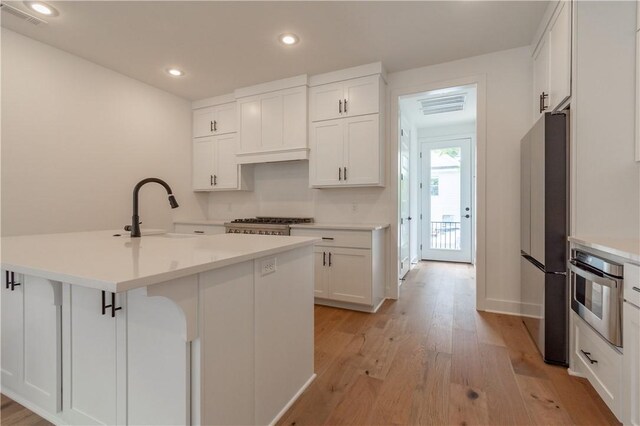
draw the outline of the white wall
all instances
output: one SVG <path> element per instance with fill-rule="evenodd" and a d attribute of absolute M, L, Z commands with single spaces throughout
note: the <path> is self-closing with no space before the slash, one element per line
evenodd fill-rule
<path fill-rule="evenodd" d="M 206 196 L 195 195 L 191 190 L 191 103 L 87 61 L 2 28 L 2 129 L 1 133 L 2 177 L 2 235 L 13 235 L 118 228 L 130 223 L 132 186 L 142 178 L 153 176 L 165 179 L 171 186 L 181 207 L 172 211 L 169 207 L 164 190 L 158 185 L 150 184 L 141 191 L 141 216 L 144 227 L 161 227 L 169 229 L 173 218 L 204 217 L 208 208 Z"/>
<path fill-rule="evenodd" d="M 529 47 L 524 47 L 427 67 L 388 74 L 388 92 L 477 75 L 486 75 L 488 168 L 487 175 L 487 286 L 486 297 L 490 299 L 486 308 L 516 312 L 519 308 L 519 141 L 528 129 L 531 115 L 531 61 Z M 385 188 L 308 189 L 308 164 L 304 162 L 264 164 L 255 167 L 255 191 L 243 193 L 210 193 L 209 218 L 226 218 L 257 215 L 312 216 L 319 222 L 369 222 L 380 221 L 393 224 L 388 233 L 389 294 L 393 296 L 397 264 L 397 142 L 391 137 L 386 156 L 387 184 Z M 387 110 L 390 117 L 392 109 L 389 104 Z"/>
<path fill-rule="evenodd" d="M 486 163 L 484 173 L 486 184 L 484 200 L 478 200 L 479 204 L 486 206 L 486 232 L 484 242 L 477 241 L 485 247 L 484 294 L 479 294 L 479 304 L 482 309 L 518 313 L 520 308 L 519 223 L 520 140 L 530 127 L 532 82 L 532 65 L 529 47 L 524 47 L 427 67 L 389 74 L 389 89 L 391 93 L 404 94 L 412 91 L 424 91 L 425 87 L 434 88 L 440 84 L 444 87 L 450 82 L 476 76 L 485 81 L 486 127 L 479 121 L 478 126 L 486 141 Z M 398 146 L 391 139 L 389 150 L 394 153 Z M 390 184 L 391 199 L 395 197 L 395 183 Z M 396 171 L 394 167 L 390 172 L 392 176 Z M 479 103 L 483 99 L 479 91 Z M 396 101 L 391 95 L 390 102 Z"/>

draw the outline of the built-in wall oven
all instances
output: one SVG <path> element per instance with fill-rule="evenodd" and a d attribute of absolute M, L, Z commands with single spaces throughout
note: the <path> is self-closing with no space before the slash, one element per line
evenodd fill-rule
<path fill-rule="evenodd" d="M 572 309 L 601 335 L 612 344 L 618 347 L 622 347 L 622 314 L 623 292 L 623 266 L 578 249 L 572 249 L 569 267 L 571 278 L 571 291 L 572 295 L 571 304 Z"/>

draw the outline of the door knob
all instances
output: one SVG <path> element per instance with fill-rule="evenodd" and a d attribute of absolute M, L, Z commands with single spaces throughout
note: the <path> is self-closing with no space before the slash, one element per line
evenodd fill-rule
<path fill-rule="evenodd" d="M 412 217 L 408 216 L 410 217 L 406 218 L 410 221 L 411 219 L 412 221 Z"/>
<path fill-rule="evenodd" d="M 463 217 L 467 218 L 470 218 L 470 215 L 468 214 Z"/>

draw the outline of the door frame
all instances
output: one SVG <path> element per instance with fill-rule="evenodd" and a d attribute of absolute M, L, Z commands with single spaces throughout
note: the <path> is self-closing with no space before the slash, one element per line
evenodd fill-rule
<path fill-rule="evenodd" d="M 409 226 L 409 232 L 408 251 L 409 249 L 408 263 L 405 274 L 401 276 L 403 270 L 402 265 L 402 245 L 401 247 L 402 239 L 402 228 L 399 224 L 398 239 L 398 244 L 399 246 L 398 253 L 398 277 L 400 280 L 400 284 L 402 284 L 404 277 L 412 268 L 412 259 L 411 255 L 412 251 L 412 243 L 415 244 L 412 240 L 411 235 L 411 221 L 406 225 Z M 411 206 L 412 202 L 411 191 L 411 176 L 417 172 L 411 168 L 411 162 L 409 165 L 409 174 L 403 178 L 408 180 L 409 189 L 408 200 L 409 217 L 411 214 Z M 400 132 L 398 136 L 399 146 L 399 174 L 401 171 L 401 163 L 402 149 L 401 140 L 403 136 Z M 406 118 L 401 115 L 401 111 L 398 111 L 399 132 L 403 131 L 403 121 L 406 122 Z M 411 148 L 412 128 L 409 131 L 409 160 L 411 157 Z M 401 213 L 400 201 L 401 203 L 401 191 L 398 194 L 399 212 Z M 402 179 L 399 180 L 399 189 L 402 184 Z"/>
<path fill-rule="evenodd" d="M 476 127 L 476 145 L 474 162 L 476 171 L 475 190 L 476 233 L 475 246 L 476 288 L 476 310 L 485 310 L 486 290 L 486 155 L 487 150 L 486 133 L 486 74 L 479 74 L 455 79 L 426 82 L 416 85 L 391 90 L 389 98 L 388 119 L 387 123 L 389 130 L 388 134 L 390 159 L 389 164 L 389 172 L 391 195 L 396 204 L 396 208 L 392 210 L 392 221 L 393 225 L 390 230 L 390 248 L 392 255 L 387 263 L 390 267 L 389 283 L 394 284 L 387 290 L 387 298 L 399 299 L 399 274 L 397 261 L 399 254 L 399 216 L 400 212 L 399 197 L 399 172 L 400 150 L 398 124 L 397 120 L 399 109 L 399 97 L 456 86 L 476 85 L 477 102 Z"/>
<path fill-rule="evenodd" d="M 426 137 L 418 138 L 418 152 L 421 153 L 421 147 L 425 144 L 433 144 L 451 140 L 470 139 L 470 175 L 471 180 L 470 185 L 470 202 L 473 207 L 471 217 L 470 242 L 471 248 L 470 259 L 470 263 L 475 265 L 475 259 L 474 246 L 476 239 L 475 233 L 476 229 L 475 212 L 476 201 L 475 198 L 476 187 L 475 162 L 475 151 L 476 135 L 473 133 L 456 133 L 456 134 L 434 137 Z M 422 231 L 424 220 L 419 220 L 418 225 L 418 241 L 419 247 L 426 242 L 422 241 L 423 235 Z M 421 159 L 418 161 L 419 167 L 418 173 L 419 181 L 424 184 L 425 180 L 423 178 L 424 168 Z M 421 199 L 418 205 L 418 215 L 425 215 L 423 208 L 423 203 Z M 421 254 L 422 251 L 419 248 L 419 260 L 423 260 Z"/>

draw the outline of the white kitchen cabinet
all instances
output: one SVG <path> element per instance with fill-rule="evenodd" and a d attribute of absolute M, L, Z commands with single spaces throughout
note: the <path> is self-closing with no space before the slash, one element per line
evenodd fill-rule
<path fill-rule="evenodd" d="M 383 186 L 382 148 L 381 143 L 382 139 L 379 114 L 368 115 L 316 122 L 311 124 L 310 144 L 311 148 L 310 169 L 310 187 L 357 186 Z"/>
<path fill-rule="evenodd" d="M 192 165 L 193 181 L 193 190 L 200 191 L 241 190 L 247 188 L 247 169 L 243 170 L 241 166 L 237 164 L 236 156 L 237 144 L 237 138 L 236 134 L 228 134 L 226 135 L 194 139 L 193 144 L 193 161 Z"/>
<path fill-rule="evenodd" d="M 629 303 L 625 302 L 623 308 L 623 340 L 624 344 L 623 367 L 623 390 L 624 406 L 623 423 L 627 425 L 640 426 L 640 308 Z M 640 287 L 640 281 L 637 285 Z"/>
<path fill-rule="evenodd" d="M 236 132 L 236 106 L 234 102 L 211 106 L 203 108 L 198 108 L 193 111 L 193 137 L 197 138 L 215 135 L 221 135 Z"/>
<path fill-rule="evenodd" d="M 188 223 L 175 223 L 174 228 L 174 232 L 178 233 L 189 234 L 214 235 L 225 233 L 225 226 L 222 224 L 210 224 Z"/>
<path fill-rule="evenodd" d="M 61 376 L 60 353 L 61 324 L 60 315 L 60 283 L 50 281 L 42 278 L 13 273 L 14 286 L 6 285 L 7 271 L 3 271 L 2 294 L 2 389 L 16 399 L 24 398 L 52 415 L 60 410 L 61 400 Z"/>
<path fill-rule="evenodd" d="M 586 322 L 571 310 L 572 325 L 570 334 L 572 341 L 571 367 L 577 374 L 587 378 L 593 387 L 617 418 L 622 418 L 622 405 L 623 355 L 590 327 Z M 626 344 L 623 339 L 624 346 L 626 352 Z"/>
<path fill-rule="evenodd" d="M 384 257 L 384 229 L 364 230 L 318 229 L 308 226 L 298 228 L 292 227 L 291 235 L 313 237 L 323 239 L 315 246 L 314 253 L 315 266 L 314 283 L 315 303 L 325 305 L 364 311 L 369 312 L 375 312 L 384 299 L 385 276 Z"/>
<path fill-rule="evenodd" d="M 316 86 L 310 89 L 311 119 L 313 122 L 344 117 L 351 117 L 361 115 L 371 114 L 380 112 L 380 103 L 382 98 L 381 91 L 383 87 L 382 80 L 380 75 L 372 75 L 364 77 L 358 78 Z"/>
<path fill-rule="evenodd" d="M 572 2 L 563 0 L 556 3 L 552 3 L 549 7 L 556 7 L 549 21 L 541 23 L 545 28 L 533 55 L 533 91 L 534 121 L 536 121 L 542 113 L 556 110 L 565 104 L 571 95 L 571 87 L 572 17 Z"/>
<path fill-rule="evenodd" d="M 238 163 L 243 164 L 308 159 L 307 126 L 307 88 L 306 83 L 304 85 L 242 97 L 237 100 L 237 110 L 239 130 L 239 149 L 237 153 Z"/>

